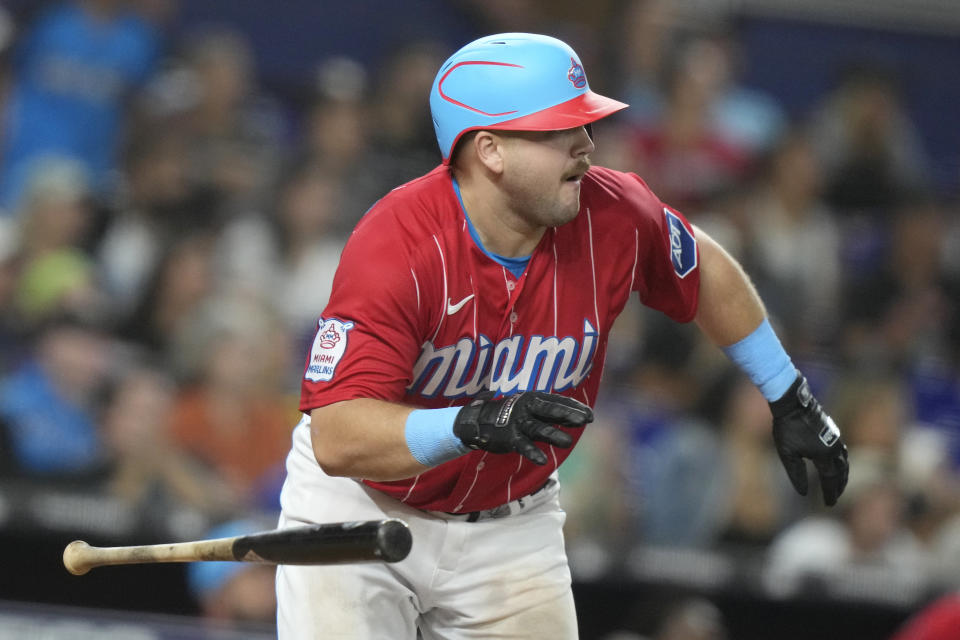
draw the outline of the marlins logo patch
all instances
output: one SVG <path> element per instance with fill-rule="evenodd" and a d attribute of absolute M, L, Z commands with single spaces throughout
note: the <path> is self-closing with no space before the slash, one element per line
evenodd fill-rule
<path fill-rule="evenodd" d="M 698 259 L 695 239 L 692 234 L 682 222 L 679 217 L 668 209 L 663 209 L 665 215 L 669 237 L 671 260 L 675 271 L 680 278 L 686 277 L 697 265 Z"/>
<path fill-rule="evenodd" d="M 327 319 L 320 318 L 317 333 L 312 346 L 310 358 L 305 374 L 305 379 L 315 382 L 322 381 L 330 381 L 333 377 L 335 370 L 345 351 L 348 339 L 348 333 L 354 326 L 353 322 L 345 322 L 335 318 Z"/>
<path fill-rule="evenodd" d="M 583 67 L 571 56 L 571 65 L 567 75 L 568 79 L 576 89 L 582 89 L 586 86 L 587 82 Z"/>

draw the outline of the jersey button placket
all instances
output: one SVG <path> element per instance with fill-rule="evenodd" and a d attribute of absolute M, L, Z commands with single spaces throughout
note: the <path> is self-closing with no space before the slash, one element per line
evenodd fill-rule
<path fill-rule="evenodd" d="M 502 325 L 505 336 L 509 336 L 513 334 L 513 325 L 516 324 L 518 316 L 515 310 L 515 305 L 522 291 L 524 279 L 522 278 L 519 282 L 506 277 L 505 284 L 508 294 L 508 301 L 502 321 Z M 506 326 L 508 322 L 510 326 Z"/>

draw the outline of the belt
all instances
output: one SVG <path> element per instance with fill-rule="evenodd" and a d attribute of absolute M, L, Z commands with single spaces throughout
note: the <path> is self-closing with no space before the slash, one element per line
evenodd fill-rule
<path fill-rule="evenodd" d="M 510 516 L 521 512 L 533 504 L 530 499 L 537 495 L 554 486 L 557 482 L 555 478 L 551 477 L 541 486 L 525 496 L 517 499 L 505 504 L 489 509 L 464 513 L 443 512 L 446 517 L 455 517 L 467 522 L 477 522 L 483 520 L 499 518 Z"/>

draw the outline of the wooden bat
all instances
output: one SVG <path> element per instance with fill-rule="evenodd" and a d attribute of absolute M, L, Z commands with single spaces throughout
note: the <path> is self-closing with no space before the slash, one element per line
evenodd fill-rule
<path fill-rule="evenodd" d="M 112 547 L 94 547 L 81 540 L 71 542 L 64 550 L 63 561 L 67 570 L 74 575 L 82 575 L 97 566 L 148 563 L 211 561 L 232 561 L 283 564 L 334 564 L 377 561 L 397 562 L 407 557 L 412 545 L 412 537 L 407 524 L 397 519 L 322 524 L 280 529 L 233 537 L 166 544 Z"/>

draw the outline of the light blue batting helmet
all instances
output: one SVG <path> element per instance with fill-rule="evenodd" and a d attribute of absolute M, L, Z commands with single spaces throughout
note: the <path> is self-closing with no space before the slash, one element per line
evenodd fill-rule
<path fill-rule="evenodd" d="M 629 105 L 592 92 L 578 56 L 570 46 L 560 40 L 548 36 L 522 33 L 507 33 L 483 37 L 463 47 L 446 61 L 435 78 L 430 97 L 432 117 L 444 164 L 448 164 L 455 145 L 464 133 L 477 129 L 532 131 L 560 130 L 586 125 L 624 108 Z"/>

